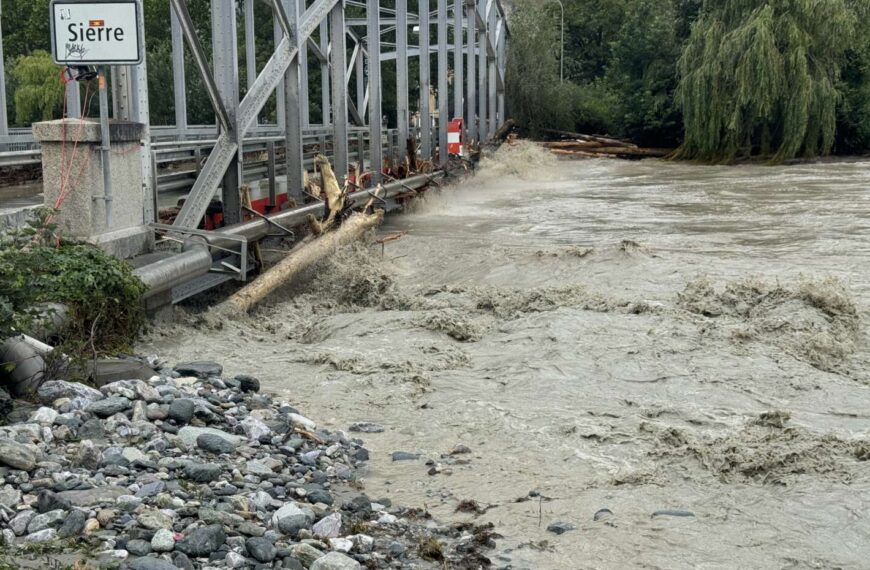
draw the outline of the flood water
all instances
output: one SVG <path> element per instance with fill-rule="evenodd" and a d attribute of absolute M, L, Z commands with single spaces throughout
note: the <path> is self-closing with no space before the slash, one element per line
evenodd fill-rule
<path fill-rule="evenodd" d="M 530 144 L 501 149 L 474 177 L 429 198 L 409 214 L 390 217 L 378 237 L 404 233 L 400 239 L 342 252 L 272 299 L 248 319 L 209 328 L 192 308 L 179 324 L 154 331 L 139 349 L 169 360 L 215 359 L 230 373 L 250 373 L 328 429 L 346 429 L 357 420 L 383 424 L 384 433 L 362 434 L 372 455 L 364 478 L 366 494 L 409 506 L 425 506 L 442 523 L 463 520 L 494 523 L 502 538 L 489 554 L 496 567 L 540 569 L 621 568 L 867 568 L 870 555 L 870 352 L 866 338 L 870 293 L 870 161 L 787 166 L 710 167 L 660 161 L 556 160 Z M 484 513 L 455 512 L 460 500 L 475 499 Z M 573 523 L 577 529 L 557 536 L 545 529 L 553 522 Z M 393 450 L 421 453 L 419 461 L 391 461 Z M 460 442 L 471 454 L 447 455 Z M 441 465 L 432 476 L 426 458 Z"/>

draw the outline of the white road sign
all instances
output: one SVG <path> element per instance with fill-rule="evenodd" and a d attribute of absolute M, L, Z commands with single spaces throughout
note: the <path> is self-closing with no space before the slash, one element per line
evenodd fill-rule
<path fill-rule="evenodd" d="M 72 0 L 53 0 L 50 10 L 51 16 L 52 50 L 55 63 L 62 65 L 124 65 L 137 64 L 142 61 L 142 41 L 139 14 L 138 0 L 99 1 L 83 2 Z"/>

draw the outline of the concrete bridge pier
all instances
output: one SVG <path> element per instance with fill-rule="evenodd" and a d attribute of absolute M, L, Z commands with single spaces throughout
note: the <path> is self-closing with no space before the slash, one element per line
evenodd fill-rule
<path fill-rule="evenodd" d="M 144 125 L 140 123 L 113 120 L 110 124 L 110 136 L 112 141 L 111 172 L 111 190 L 107 195 L 103 182 L 100 148 L 102 137 L 100 122 L 95 120 L 64 119 L 33 124 L 34 138 L 40 142 L 43 174 L 44 204 L 51 207 L 59 204 L 59 212 L 56 218 L 60 233 L 66 238 L 89 242 L 118 257 L 128 258 L 149 250 L 153 240 L 152 233 L 144 224 L 145 199 L 142 181 L 141 137 Z M 108 202 L 111 202 L 111 217 L 106 216 Z"/>

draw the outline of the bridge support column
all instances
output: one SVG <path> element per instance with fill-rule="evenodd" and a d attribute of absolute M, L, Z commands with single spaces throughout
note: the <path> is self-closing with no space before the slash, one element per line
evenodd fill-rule
<path fill-rule="evenodd" d="M 151 232 L 143 223 L 144 204 L 141 139 L 145 125 L 136 122 L 114 121 L 110 124 L 110 138 L 112 142 L 111 177 L 112 221 L 109 227 L 106 222 L 106 202 L 100 150 L 102 138 L 99 120 L 62 119 L 54 121 L 35 123 L 33 127 L 34 138 L 41 143 L 44 198 L 45 205 L 53 207 L 63 193 L 63 199 L 56 220 L 60 234 L 65 237 L 88 241 L 119 257 L 131 257 L 147 251 L 151 244 Z M 80 147 L 73 161 L 68 149 L 77 142 Z"/>
<path fill-rule="evenodd" d="M 437 14 L 438 94 L 438 138 L 439 162 L 442 166 L 447 163 L 448 157 L 447 145 L 448 135 L 449 114 L 448 103 L 449 99 L 448 86 L 448 61 L 447 42 L 448 37 L 447 0 L 437 0 Z"/>
<path fill-rule="evenodd" d="M 304 187 L 303 142 L 300 85 L 300 60 L 298 56 L 289 66 L 285 74 L 283 86 L 284 100 L 285 152 L 287 174 L 287 189 L 288 197 L 295 201 L 298 206 L 304 202 Z M 298 0 L 282 0 L 295 41 L 299 41 L 299 20 L 301 16 Z M 299 49 L 304 51 L 305 47 L 303 42 Z M 281 95 L 279 91 L 279 100 Z"/>
<path fill-rule="evenodd" d="M 396 0 L 396 79 L 397 101 L 397 124 L 399 143 L 399 153 L 400 157 L 404 154 L 403 150 L 407 144 L 409 129 L 408 77 L 407 46 L 408 27 L 407 22 L 407 0 Z"/>
<path fill-rule="evenodd" d="M 465 8 L 466 9 L 467 31 L 467 80 L 466 107 L 467 105 L 466 121 L 467 137 L 469 142 L 477 139 L 476 108 L 476 55 L 475 51 L 476 41 L 476 27 L 475 8 L 473 0 L 467 1 Z"/>
<path fill-rule="evenodd" d="M 454 0 L 454 30 L 453 39 L 454 45 L 453 60 L 454 78 L 453 82 L 454 100 L 454 108 L 452 117 L 462 118 L 464 115 L 464 108 L 463 101 L 464 97 L 463 34 L 463 6 L 464 0 Z"/>
<path fill-rule="evenodd" d="M 371 142 L 371 159 L 372 179 L 373 185 L 381 182 L 382 175 L 381 170 L 383 162 L 381 141 L 382 137 L 381 127 L 382 111 L 381 100 L 380 31 L 379 0 L 367 0 L 367 36 L 366 45 L 369 57 L 369 125 Z"/>
<path fill-rule="evenodd" d="M 346 75 L 346 50 L 344 14 L 344 3 L 340 2 L 332 8 L 329 17 L 329 21 L 331 50 L 329 54 L 332 97 L 332 106 L 334 169 L 340 185 L 348 174 L 348 109 Z"/>
<path fill-rule="evenodd" d="M 477 104 L 478 118 L 478 135 L 481 142 L 487 139 L 487 99 L 486 95 L 487 85 L 487 50 L 486 48 L 488 40 L 487 32 L 486 5 L 486 0 L 478 0 L 477 7 L 478 14 L 480 15 L 482 24 L 478 36 L 478 77 L 477 90 L 478 100 Z"/>
<path fill-rule="evenodd" d="M 431 134 L 432 130 L 431 126 L 432 120 L 430 110 L 430 97 L 431 93 L 430 76 L 430 35 L 429 0 L 419 0 L 419 43 L 420 95 L 421 135 L 421 155 L 424 160 L 432 160 Z"/>
<path fill-rule="evenodd" d="M 237 29 L 235 3 L 219 2 L 211 2 L 211 9 L 214 80 L 219 92 L 219 96 L 229 120 L 228 133 L 231 141 L 239 144 L 238 111 L 239 107 Z M 229 225 L 241 222 L 241 209 L 240 188 L 242 168 L 241 163 L 242 149 L 240 144 L 222 178 L 222 195 L 224 223 Z"/>

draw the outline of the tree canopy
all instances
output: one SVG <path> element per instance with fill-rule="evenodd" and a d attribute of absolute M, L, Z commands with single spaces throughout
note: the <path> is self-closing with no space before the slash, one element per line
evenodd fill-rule
<path fill-rule="evenodd" d="M 853 37 L 855 18 L 843 0 L 781 0 L 769 2 L 750 0 L 707 0 L 678 62 L 680 80 L 676 98 L 684 114 L 685 136 L 680 156 L 709 160 L 731 160 L 738 155 L 771 154 L 777 160 L 828 153 L 833 145 L 840 94 L 837 89 L 842 58 Z"/>
<path fill-rule="evenodd" d="M 510 87 L 515 118 L 535 129 L 550 127 L 623 136 L 648 146 L 680 147 L 677 156 L 708 161 L 728 161 L 749 156 L 760 156 L 777 161 L 799 156 L 811 157 L 831 152 L 867 152 L 870 148 L 870 0 L 579 0 L 565 3 L 565 85 L 556 90 L 538 79 Z M 550 72 L 558 54 L 559 5 L 528 0 L 519 0 L 511 20 L 511 66 L 539 61 L 531 77 Z M 542 103 L 537 109 L 531 103 L 537 95 Z"/>

